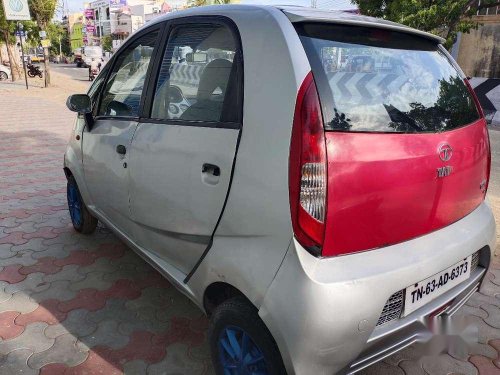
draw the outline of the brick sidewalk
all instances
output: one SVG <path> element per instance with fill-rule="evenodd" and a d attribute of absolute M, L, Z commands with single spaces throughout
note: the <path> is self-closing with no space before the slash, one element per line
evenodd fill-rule
<path fill-rule="evenodd" d="M 157 374 L 208 374 L 213 372 L 206 340 L 207 320 L 198 309 L 105 228 L 101 227 L 91 236 L 78 235 L 72 228 L 66 207 L 65 180 L 62 170 L 62 155 L 75 117 L 63 105 L 69 91 L 84 92 L 86 85 L 52 75 L 59 88 L 24 90 L 0 84 L 0 101 L 3 114 L 0 118 L 0 374 Z M 489 280 L 481 294 L 477 292 L 470 302 L 460 310 L 461 315 L 478 325 L 481 344 L 474 345 L 467 354 L 442 355 L 417 359 L 414 346 L 366 370 L 364 374 L 477 374 L 500 374 L 500 297 L 500 265 L 489 274 Z"/>

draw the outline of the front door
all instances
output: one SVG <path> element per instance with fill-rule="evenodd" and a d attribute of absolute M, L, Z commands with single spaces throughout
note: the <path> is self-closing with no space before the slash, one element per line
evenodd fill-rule
<path fill-rule="evenodd" d="M 93 206 L 97 210 L 121 230 L 131 234 L 132 230 L 132 222 L 130 217 L 129 196 L 129 173 L 128 164 L 130 156 L 130 145 L 138 123 L 141 99 L 150 61 L 158 36 L 159 30 L 152 30 L 138 37 L 121 50 L 114 60 L 112 68 L 103 89 L 93 125 L 83 133 L 83 161 L 85 177 Z"/>
<path fill-rule="evenodd" d="M 137 224 L 137 240 L 139 244 L 186 274 L 191 270 L 206 249 L 223 209 L 230 184 L 241 124 L 242 71 L 240 49 L 232 29 L 221 21 L 211 21 L 205 18 L 186 23 L 185 19 L 173 22 L 163 59 L 159 67 L 158 79 L 151 102 L 150 119 L 139 122 L 132 144 L 130 162 L 130 182 L 131 212 Z"/>

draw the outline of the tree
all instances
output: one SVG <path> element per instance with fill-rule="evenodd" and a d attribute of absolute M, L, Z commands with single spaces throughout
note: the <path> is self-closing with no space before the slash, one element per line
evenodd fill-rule
<path fill-rule="evenodd" d="M 32 17 L 36 22 L 40 30 L 47 31 L 47 28 L 54 16 L 57 4 L 57 0 L 29 0 L 30 11 Z M 43 49 L 44 51 L 44 57 L 45 79 L 45 87 L 51 86 L 50 85 L 49 54 L 49 50 L 47 47 Z"/>
<path fill-rule="evenodd" d="M 350 0 L 358 6 L 362 14 L 377 17 L 404 24 L 417 29 L 433 33 L 441 36 L 446 39 L 445 47 L 449 48 L 455 43 L 458 32 L 468 32 L 472 29 L 478 26 L 477 22 L 473 21 L 472 16 L 476 14 L 478 10 L 495 6 L 500 5 L 500 1 L 496 0 L 481 0 L 480 5 L 478 0 L 364 0 Z"/>
<path fill-rule="evenodd" d="M 51 47 L 49 48 L 51 55 L 59 55 L 60 49 L 61 46 L 61 52 L 65 55 L 69 55 L 70 51 L 69 38 L 67 33 L 59 22 L 52 22 L 47 25 L 47 37 L 51 42 Z"/>
<path fill-rule="evenodd" d="M 15 33 L 16 25 L 15 21 L 10 21 L 6 20 L 4 11 L 3 4 L 0 7 L 0 42 L 5 42 L 7 51 L 11 72 L 11 77 L 12 81 L 19 79 L 21 75 L 21 70 L 12 50 L 12 45 L 16 44 Z"/>
<path fill-rule="evenodd" d="M 104 51 L 107 52 L 112 52 L 112 39 L 111 35 L 106 35 L 101 37 L 101 45 Z"/>

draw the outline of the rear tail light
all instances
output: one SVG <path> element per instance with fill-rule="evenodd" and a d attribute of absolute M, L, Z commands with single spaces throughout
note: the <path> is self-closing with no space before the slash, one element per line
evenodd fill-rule
<path fill-rule="evenodd" d="M 487 136 L 486 142 L 487 152 L 487 164 L 486 177 L 484 181 L 485 185 L 482 189 L 485 197 L 486 195 L 489 183 L 491 168 L 491 152 L 489 134 L 486 128 Z M 467 87 L 474 101 L 479 114 L 482 119 L 486 118 L 485 117 L 484 112 L 482 108 L 478 98 L 468 79 L 464 79 L 464 80 Z"/>
<path fill-rule="evenodd" d="M 326 212 L 327 161 L 323 122 L 319 98 L 312 73 L 308 73 L 300 88 L 297 97 L 292 134 L 290 154 L 289 177 L 289 187 L 292 223 L 295 236 L 300 243 L 314 255 L 320 255 L 323 244 Z"/>

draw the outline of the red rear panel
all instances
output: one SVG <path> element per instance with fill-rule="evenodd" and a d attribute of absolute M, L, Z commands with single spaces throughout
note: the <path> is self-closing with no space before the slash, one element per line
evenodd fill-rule
<path fill-rule="evenodd" d="M 328 256 L 372 249 L 405 241 L 439 229 L 461 219 L 475 209 L 483 200 L 488 171 L 488 138 L 485 121 L 481 119 L 468 126 L 442 133 L 409 134 L 326 132 L 328 163 L 328 205 L 323 256 Z M 443 150 L 448 145 L 452 148 L 445 155 Z"/>

